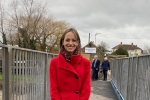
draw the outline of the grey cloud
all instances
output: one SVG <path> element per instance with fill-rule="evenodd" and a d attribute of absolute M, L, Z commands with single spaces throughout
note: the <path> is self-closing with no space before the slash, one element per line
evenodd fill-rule
<path fill-rule="evenodd" d="M 75 26 L 80 33 L 84 44 L 88 43 L 85 41 L 83 41 L 88 39 L 88 33 L 90 33 L 94 35 L 97 31 L 102 33 L 100 38 L 98 35 L 97 43 L 103 41 L 111 45 L 109 46 L 111 47 L 119 43 L 122 41 L 124 43 L 129 43 L 134 42 L 135 44 L 139 44 L 142 48 L 144 44 L 148 45 L 147 41 L 148 37 L 150 37 L 149 33 L 150 27 L 150 17 L 149 19 L 150 13 L 149 11 L 150 7 L 150 1 L 146 0 L 117 0 L 80 0 L 80 2 L 76 0 L 57 0 L 50 2 L 51 1 L 48 2 L 49 8 L 56 18 L 61 20 L 61 19 L 65 20 L 71 24 L 71 25 Z M 94 41 L 94 37 L 90 37 L 92 38 L 90 39 Z M 139 42 L 138 38 L 139 39 L 141 40 Z"/>

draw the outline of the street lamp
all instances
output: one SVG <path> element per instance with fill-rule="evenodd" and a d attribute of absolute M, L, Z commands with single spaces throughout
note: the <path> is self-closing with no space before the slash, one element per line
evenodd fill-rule
<path fill-rule="evenodd" d="M 95 36 L 95 46 L 96 44 L 96 35 L 100 34 L 102 33 L 96 33 Z"/>

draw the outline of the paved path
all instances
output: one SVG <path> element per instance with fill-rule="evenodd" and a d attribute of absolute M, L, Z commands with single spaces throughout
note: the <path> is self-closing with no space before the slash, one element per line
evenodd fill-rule
<path fill-rule="evenodd" d="M 103 77 L 103 74 L 101 73 L 99 73 L 99 77 L 102 77 L 100 79 L 102 80 L 92 81 L 92 85 L 91 89 L 92 87 L 92 92 L 90 98 L 90 100 L 118 100 L 117 96 L 116 95 L 110 82 L 111 78 L 111 71 L 108 71 L 108 81 L 102 81 Z"/>
<path fill-rule="evenodd" d="M 111 81 L 105 81 L 99 80 L 97 81 L 92 81 L 92 92 L 90 98 L 90 100 L 118 100 L 118 99 L 114 91 L 110 82 Z"/>

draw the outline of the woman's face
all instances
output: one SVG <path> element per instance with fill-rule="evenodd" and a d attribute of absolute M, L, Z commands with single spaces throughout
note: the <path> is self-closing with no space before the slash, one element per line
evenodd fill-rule
<path fill-rule="evenodd" d="M 79 44 L 77 39 L 74 34 L 75 33 L 69 32 L 65 35 L 65 37 L 63 43 L 63 45 L 66 51 L 70 52 L 74 52 L 78 45 Z"/>

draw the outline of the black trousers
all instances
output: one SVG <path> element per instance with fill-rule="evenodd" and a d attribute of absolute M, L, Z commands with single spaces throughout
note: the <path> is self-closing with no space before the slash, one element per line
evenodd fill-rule
<path fill-rule="evenodd" d="M 107 74 L 108 70 L 103 70 L 104 80 L 107 80 Z"/>
<path fill-rule="evenodd" d="M 98 80 L 98 71 L 100 71 L 95 69 L 97 68 L 93 68 L 92 71 L 92 80 Z"/>

